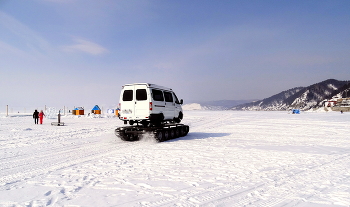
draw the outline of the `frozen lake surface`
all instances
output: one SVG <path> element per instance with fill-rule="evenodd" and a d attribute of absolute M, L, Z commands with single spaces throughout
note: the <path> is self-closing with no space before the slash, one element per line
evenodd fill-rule
<path fill-rule="evenodd" d="M 31 116 L 12 115 L 8 117 L 0 113 L 0 206 L 65 206 L 69 207 L 92 206 L 219 206 L 350 206 L 350 113 L 341 114 L 334 112 L 290 114 L 286 112 L 193 111 L 185 111 L 184 123 L 190 126 L 190 133 L 185 137 L 158 143 L 147 137 L 138 142 L 123 142 L 114 135 L 114 129 L 124 123 L 115 118 L 96 118 L 63 116 L 62 120 L 67 126 L 50 126 L 56 119 L 44 119 L 44 125 L 35 125 Z"/>

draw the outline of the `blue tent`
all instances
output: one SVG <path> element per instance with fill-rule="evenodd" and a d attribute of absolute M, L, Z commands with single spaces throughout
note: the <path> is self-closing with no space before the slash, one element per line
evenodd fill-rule
<path fill-rule="evenodd" d="M 92 108 L 91 113 L 96 114 L 101 114 L 101 110 L 98 105 L 95 105 L 93 109 Z"/>
<path fill-rule="evenodd" d="M 98 105 L 95 105 L 93 109 L 91 110 L 101 110 Z"/>
<path fill-rule="evenodd" d="M 298 109 L 293 109 L 292 112 L 294 114 L 300 114 L 300 110 Z"/>

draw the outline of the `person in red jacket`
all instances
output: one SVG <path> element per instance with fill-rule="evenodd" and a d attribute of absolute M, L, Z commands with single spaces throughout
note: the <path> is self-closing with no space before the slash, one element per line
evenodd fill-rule
<path fill-rule="evenodd" d="M 40 125 L 41 124 L 43 123 L 43 118 L 45 115 L 42 109 L 39 114 Z"/>

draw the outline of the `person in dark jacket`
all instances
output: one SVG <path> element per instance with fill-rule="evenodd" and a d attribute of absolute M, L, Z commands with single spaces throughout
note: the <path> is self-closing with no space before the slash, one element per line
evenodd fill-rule
<path fill-rule="evenodd" d="M 35 112 L 33 114 L 33 118 L 35 122 L 35 124 L 38 124 L 39 114 L 39 113 L 36 109 Z"/>

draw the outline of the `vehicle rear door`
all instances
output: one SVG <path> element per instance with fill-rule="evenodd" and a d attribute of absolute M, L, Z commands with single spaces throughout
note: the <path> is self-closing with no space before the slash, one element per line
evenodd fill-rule
<path fill-rule="evenodd" d="M 135 105 L 134 98 L 134 86 L 132 85 L 127 85 L 126 87 L 125 85 L 122 91 L 120 103 L 121 103 L 120 107 L 120 115 L 123 117 L 127 117 L 127 119 L 133 119 L 135 112 L 134 107 L 135 109 L 134 103 Z"/>
<path fill-rule="evenodd" d="M 134 91 L 135 91 L 135 114 L 135 119 L 146 119 L 146 116 L 148 119 L 150 112 L 149 110 L 150 106 L 150 102 L 149 104 L 150 96 L 149 91 L 146 85 L 135 85 Z"/>

